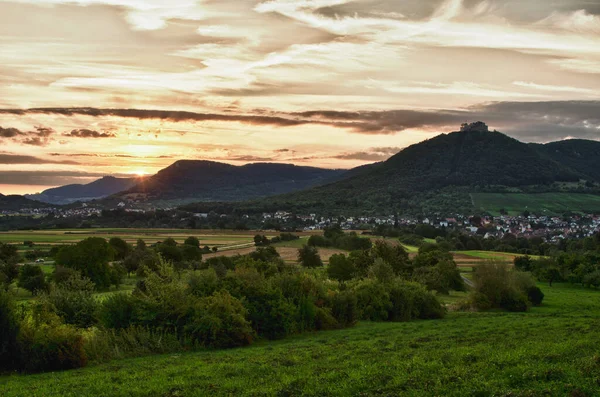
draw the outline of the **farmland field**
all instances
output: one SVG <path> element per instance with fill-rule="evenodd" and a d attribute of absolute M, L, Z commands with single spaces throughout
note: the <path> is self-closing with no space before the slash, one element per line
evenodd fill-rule
<path fill-rule="evenodd" d="M 468 396 L 598 396 L 600 373 L 600 291 L 557 285 L 552 288 L 540 285 L 546 295 L 545 304 L 526 313 L 491 312 L 485 313 L 450 312 L 444 320 L 418 321 L 406 323 L 361 323 L 354 328 L 301 335 L 274 342 L 260 342 L 250 347 L 217 351 L 204 351 L 120 360 L 72 371 L 25 376 L 17 375 L 0 378 L 0 386 L 3 396 L 200 396 L 208 395 L 227 396 L 345 396 L 349 395 Z M 453 302 L 456 297 L 443 298 Z"/>
<path fill-rule="evenodd" d="M 511 215 L 517 215 L 526 210 L 552 215 L 561 215 L 566 212 L 570 211 L 575 212 L 596 212 L 600 211 L 600 195 L 572 193 L 541 193 L 537 194 L 517 193 L 472 193 L 471 195 L 475 208 L 478 210 L 489 212 L 493 215 L 499 215 L 501 208 L 505 210 Z"/>

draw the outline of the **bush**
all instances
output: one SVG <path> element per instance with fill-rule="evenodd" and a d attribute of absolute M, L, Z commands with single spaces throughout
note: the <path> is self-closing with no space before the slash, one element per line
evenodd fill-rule
<path fill-rule="evenodd" d="M 364 320 L 375 321 L 388 321 L 388 312 L 392 309 L 392 305 L 389 294 L 384 284 L 372 279 L 368 279 L 360 282 L 354 288 L 357 298 L 357 304 L 360 314 L 360 318 Z"/>
<path fill-rule="evenodd" d="M 355 271 L 354 263 L 348 259 L 345 255 L 341 254 L 336 254 L 331 256 L 329 260 L 329 264 L 327 268 L 327 273 L 330 278 L 340 281 L 347 281 L 353 278 Z"/>
<path fill-rule="evenodd" d="M 45 276 L 40 266 L 25 264 L 20 271 L 17 285 L 21 288 L 23 288 L 29 291 L 34 295 L 40 292 L 42 292 L 48 289 L 48 285 L 45 279 Z"/>
<path fill-rule="evenodd" d="M 584 286 L 590 287 L 592 286 L 596 288 L 600 285 L 600 271 L 594 271 L 584 276 L 582 282 Z"/>
<path fill-rule="evenodd" d="M 131 295 L 124 293 L 119 293 L 107 297 L 101 304 L 98 311 L 98 316 L 101 323 L 105 327 L 118 330 L 128 328 L 134 324 L 136 319 L 136 299 Z"/>
<path fill-rule="evenodd" d="M 136 357 L 149 354 L 161 354 L 186 350 L 191 346 L 180 341 L 176 334 L 157 331 L 148 328 L 140 327 L 131 327 L 123 329 L 100 329 L 91 334 L 86 337 L 84 346 L 86 354 L 89 360 L 95 362 L 101 362 L 116 359 L 120 359 L 128 357 Z"/>
<path fill-rule="evenodd" d="M 185 333 L 191 338 L 192 342 L 199 344 L 206 347 L 221 348 L 241 346 L 247 345 L 251 343 L 253 338 L 253 333 L 250 324 L 245 318 L 247 311 L 239 300 L 233 297 L 227 292 L 218 292 L 211 296 L 201 299 L 195 307 L 191 308 L 190 318 L 185 327 Z"/>
<path fill-rule="evenodd" d="M 349 327 L 355 325 L 359 317 L 357 296 L 355 292 L 350 290 L 346 290 L 336 294 L 332 299 L 332 306 L 331 313 L 333 317 L 341 327 Z"/>
<path fill-rule="evenodd" d="M 94 289 L 93 283 L 88 279 L 75 276 L 61 284 L 53 286 L 48 293 L 42 296 L 42 301 L 48 303 L 50 308 L 60 317 L 63 319 L 66 324 L 70 324 L 80 328 L 86 328 L 91 326 L 96 323 L 96 318 L 97 302 L 93 295 Z"/>
<path fill-rule="evenodd" d="M 532 286 L 527 289 L 527 296 L 529 301 L 535 306 L 540 306 L 542 303 L 544 296 L 545 296 L 539 287 L 535 286 Z"/>
<path fill-rule="evenodd" d="M 389 293 L 391 305 L 388 315 L 388 321 L 409 321 L 416 318 L 423 319 L 432 319 L 443 318 L 445 314 L 445 310 L 438 300 L 421 285 L 417 283 L 406 282 L 397 279 L 389 286 Z"/>
<path fill-rule="evenodd" d="M 11 295 L 0 287 L 0 370 L 8 370 L 15 369 L 18 363 L 17 359 L 18 353 L 17 343 L 19 331 L 19 323 L 17 318 L 16 307 Z"/>
<path fill-rule="evenodd" d="M 537 288 L 533 279 L 530 274 L 509 269 L 505 264 L 489 263 L 489 264 L 478 266 L 475 271 L 474 276 L 475 287 L 471 297 L 470 301 L 475 309 L 484 310 L 490 308 L 502 308 L 511 311 L 527 311 L 530 304 L 528 296 L 531 289 L 532 293 L 532 299 L 538 301 L 540 297 L 532 288 Z M 541 297 L 543 300 L 543 293 Z"/>
<path fill-rule="evenodd" d="M 188 281 L 188 287 L 190 292 L 194 295 L 198 297 L 202 297 L 211 296 L 219 287 L 220 281 L 218 276 L 214 268 L 210 268 L 193 274 L 190 277 Z"/>
<path fill-rule="evenodd" d="M 84 341 L 82 335 L 78 333 L 76 329 L 70 326 L 62 324 L 56 315 L 44 313 L 46 309 L 41 305 L 33 309 L 38 313 L 34 313 L 33 317 L 24 322 L 19 335 L 20 369 L 26 372 L 35 372 L 54 371 L 72 369 L 83 367 L 87 364 L 87 356 L 84 350 Z"/>
<path fill-rule="evenodd" d="M 528 310 L 529 302 L 527 297 L 524 293 L 512 288 L 510 288 L 503 291 L 501 295 L 500 307 L 512 312 L 524 312 Z"/>

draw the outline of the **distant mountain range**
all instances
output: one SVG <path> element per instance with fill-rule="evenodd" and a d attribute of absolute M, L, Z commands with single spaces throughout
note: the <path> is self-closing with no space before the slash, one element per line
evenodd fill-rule
<path fill-rule="evenodd" d="M 0 210 L 15 211 L 22 209 L 38 208 L 53 207 L 51 205 L 37 201 L 31 200 L 20 195 L 4 195 L 0 194 Z"/>
<path fill-rule="evenodd" d="M 79 201 L 84 202 L 103 198 L 128 189 L 135 185 L 141 181 L 140 177 L 134 178 L 118 178 L 110 176 L 106 176 L 88 184 L 74 184 L 48 189 L 39 194 L 25 195 L 26 198 L 52 204 L 62 205 L 69 204 Z"/>
<path fill-rule="evenodd" d="M 238 166 L 218 162 L 195 160 L 181 160 L 160 171 L 156 175 L 149 177 L 142 182 L 124 191 L 107 198 L 105 202 L 113 202 L 119 200 L 130 200 L 139 202 L 168 203 L 181 203 L 199 201 L 240 201 L 249 200 L 296 191 L 339 180 L 347 171 L 298 166 L 290 164 L 264 163 L 257 163 Z"/>
<path fill-rule="evenodd" d="M 216 208 L 223 211 L 228 208 L 252 212 L 286 210 L 306 213 L 316 211 L 334 213 L 468 213 L 475 209 L 474 194 L 497 193 L 532 193 L 553 192 L 588 193 L 597 197 L 600 193 L 600 142 L 583 140 L 567 140 L 543 144 L 524 143 L 496 131 L 491 132 L 481 123 L 472 128 L 441 135 L 406 148 L 386 161 L 346 170 L 336 170 L 297 166 L 289 164 L 258 163 L 239 166 L 209 161 L 181 160 L 143 180 L 106 177 L 87 185 L 71 185 L 48 190 L 39 195 L 26 196 L 32 199 L 58 204 L 101 198 L 96 204 L 112 209 L 121 202 L 136 206 L 182 206 L 189 211 L 206 212 Z M 0 208 L 4 208 L 7 196 L 0 196 Z"/>
<path fill-rule="evenodd" d="M 245 211 L 261 211 L 288 210 L 304 213 L 315 211 L 352 214 L 365 213 L 467 213 L 474 210 L 472 192 L 534 193 L 547 192 L 570 192 L 600 194 L 600 141 L 566 140 L 543 145 L 522 143 L 499 132 L 466 128 L 462 131 L 442 135 L 408 147 L 384 162 L 349 171 L 348 177 L 333 183 L 298 192 L 267 198 L 238 206 Z M 207 205 L 200 203 L 183 208 L 203 212 L 209 209 Z"/>

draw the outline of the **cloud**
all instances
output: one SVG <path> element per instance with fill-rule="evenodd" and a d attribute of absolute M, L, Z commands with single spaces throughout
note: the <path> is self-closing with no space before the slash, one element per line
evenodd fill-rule
<path fill-rule="evenodd" d="M 72 171 L 0 171 L 0 184 L 33 185 L 58 186 L 75 183 L 89 183 L 106 175 L 102 173 Z"/>
<path fill-rule="evenodd" d="M 334 156 L 332 158 L 343 160 L 353 160 L 370 161 L 377 162 L 386 160 L 397 153 L 403 149 L 399 147 L 382 147 L 380 148 L 372 148 L 366 151 L 352 152 L 348 153 L 344 153 Z"/>
<path fill-rule="evenodd" d="M 76 129 L 68 133 L 64 133 L 63 136 L 71 137 L 84 138 L 113 138 L 117 136 L 113 133 L 109 133 L 105 132 L 101 133 L 97 131 L 93 130 L 85 129 Z"/>
<path fill-rule="evenodd" d="M 52 128 L 42 127 L 41 126 L 35 127 L 35 131 L 24 131 L 14 128 L 4 128 L 0 126 L 0 138 L 7 138 L 24 145 L 41 146 L 46 146 L 50 142 L 51 138 L 50 138 L 55 132 Z"/>
<path fill-rule="evenodd" d="M 126 118 L 167 120 L 173 122 L 207 121 L 236 122 L 258 125 L 289 127 L 304 125 L 327 126 L 345 129 L 353 133 L 369 135 L 394 135 L 409 130 L 422 130 L 444 132 L 457 129 L 462 122 L 482 120 L 488 122 L 492 127 L 519 137 L 519 130 L 529 130 L 532 125 L 545 130 L 549 137 L 562 135 L 561 128 L 566 127 L 577 130 L 585 137 L 598 138 L 591 135 L 600 131 L 595 128 L 600 126 L 600 101 L 560 101 L 526 102 L 515 101 L 489 102 L 458 109 L 440 109 L 422 110 L 408 109 L 373 111 L 356 111 L 316 110 L 300 112 L 272 112 L 268 114 L 220 114 L 159 110 L 117 109 L 75 108 L 43 108 L 22 110 L 8 109 L 0 110 L 0 114 L 5 113 L 24 115 L 33 114 L 57 114 L 66 116 L 85 115 L 93 117 L 113 116 Z M 53 132 L 37 131 L 31 139 L 41 138 Z M 543 89 L 563 89 L 563 87 L 542 86 Z"/>
<path fill-rule="evenodd" d="M 25 135 L 21 131 L 15 128 L 4 128 L 0 126 L 0 138 L 13 138 L 21 135 Z"/>
<path fill-rule="evenodd" d="M 200 113 L 184 111 L 158 110 L 132 109 L 109 109 L 87 108 L 38 108 L 25 110 L 13 109 L 6 109 L 0 110 L 0 114 L 12 114 L 16 115 L 35 114 L 53 114 L 67 116 L 82 115 L 94 117 L 113 116 L 126 118 L 145 119 L 155 119 L 176 122 L 190 122 L 213 121 L 236 122 L 259 125 L 292 126 L 306 124 L 304 121 L 274 116 L 252 115 L 240 115 L 209 113 Z"/>
<path fill-rule="evenodd" d="M 33 156 L 24 155 L 20 155 L 5 153 L 0 153 L 0 164 L 63 164 L 74 165 L 81 164 L 77 162 L 69 160 L 60 161 L 45 159 Z"/>

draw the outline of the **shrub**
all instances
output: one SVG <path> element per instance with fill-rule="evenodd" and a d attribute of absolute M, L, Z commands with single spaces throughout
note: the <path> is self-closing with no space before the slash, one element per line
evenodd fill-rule
<path fill-rule="evenodd" d="M 328 247 L 331 245 L 330 241 L 323 236 L 319 235 L 314 235 L 310 236 L 307 242 L 307 245 L 317 247 Z"/>
<path fill-rule="evenodd" d="M 198 297 L 202 297 L 209 296 L 216 292 L 219 287 L 220 281 L 214 268 L 210 268 L 193 274 L 190 277 L 188 281 L 188 287 L 190 292 L 194 295 Z"/>
<path fill-rule="evenodd" d="M 61 284 L 53 286 L 48 293 L 42 296 L 42 301 L 47 302 L 54 312 L 63 319 L 66 324 L 70 324 L 80 328 L 86 328 L 96 323 L 96 318 L 97 302 L 93 295 L 94 289 L 93 283 L 88 279 L 75 276 Z"/>
<path fill-rule="evenodd" d="M 176 334 L 157 331 L 148 328 L 140 327 L 131 327 L 123 329 L 99 329 L 86 336 L 84 348 L 87 356 L 90 361 L 99 362 L 130 357 L 135 357 L 150 354 L 160 354 L 185 350 L 192 346 L 180 341 Z"/>
<path fill-rule="evenodd" d="M 48 289 L 48 285 L 46 281 L 45 276 L 40 266 L 25 264 L 20 271 L 17 285 L 21 288 L 23 288 L 29 291 L 33 294 L 38 294 L 36 293 L 42 292 Z"/>
<path fill-rule="evenodd" d="M 418 283 L 406 282 L 396 278 L 389 286 L 389 293 L 391 305 L 388 315 L 388 321 L 409 321 L 416 318 L 423 319 L 432 319 L 443 318 L 445 314 L 445 310 L 435 296 L 426 290 L 426 288 Z"/>
<path fill-rule="evenodd" d="M 584 286 L 592 287 L 590 286 L 592 286 L 596 288 L 600 285 L 600 271 L 594 271 L 584 276 L 582 282 Z"/>
<path fill-rule="evenodd" d="M 357 304 L 360 314 L 360 318 L 364 320 L 375 321 L 387 321 L 388 317 L 388 314 L 392 307 L 389 294 L 385 287 L 385 285 L 373 279 L 366 279 L 357 284 L 354 288 L 357 298 Z"/>
<path fill-rule="evenodd" d="M 380 258 L 376 258 L 373 265 L 369 268 L 368 272 L 368 276 L 377 280 L 381 282 L 386 282 L 394 279 L 395 277 L 394 270 L 391 265 L 386 262 Z"/>
<path fill-rule="evenodd" d="M 136 298 L 131 295 L 124 293 L 119 293 L 107 297 L 100 305 L 98 312 L 98 316 L 101 323 L 105 327 L 118 330 L 128 328 L 135 323 L 136 317 Z"/>
<path fill-rule="evenodd" d="M 530 304 L 528 297 L 529 291 L 533 288 L 537 288 L 530 274 L 509 269 L 505 264 L 489 263 L 489 264 L 478 266 L 475 271 L 474 276 L 475 287 L 473 294 L 477 294 L 476 298 L 472 295 L 471 301 L 475 308 L 482 310 L 489 308 L 502 308 L 511 311 L 527 311 Z M 540 296 L 532 296 L 532 299 L 537 300 Z M 537 294 L 532 289 L 532 294 Z M 485 296 L 485 300 L 480 296 Z"/>
<path fill-rule="evenodd" d="M 513 288 L 509 288 L 502 291 L 500 303 L 500 307 L 512 312 L 524 312 L 528 310 L 529 302 L 527 296 L 523 293 Z"/>
<path fill-rule="evenodd" d="M 247 311 L 239 300 L 233 297 L 227 292 L 219 292 L 209 297 L 203 298 L 191 309 L 190 318 L 185 327 L 185 332 L 191 339 L 195 343 L 208 347 L 220 348 L 241 346 L 250 344 L 253 338 L 253 333 L 250 324 L 245 318 Z"/>
<path fill-rule="evenodd" d="M 16 360 L 18 353 L 17 344 L 17 340 L 19 332 L 19 323 L 17 318 L 16 307 L 11 295 L 0 287 L 0 370 L 6 370 L 15 369 L 17 365 L 17 360 Z"/>
<path fill-rule="evenodd" d="M 332 299 L 332 303 L 331 313 L 333 317 L 341 327 L 347 327 L 355 325 L 359 317 L 358 302 L 357 296 L 355 292 L 351 290 L 347 290 L 336 294 Z"/>
<path fill-rule="evenodd" d="M 532 286 L 527 289 L 527 296 L 529 301 L 535 306 L 540 306 L 542 303 L 544 296 L 544 295 L 540 288 L 536 286 Z"/>
<path fill-rule="evenodd" d="M 336 254 L 331 256 L 329 260 L 329 264 L 327 268 L 327 273 L 330 278 L 340 281 L 347 281 L 353 278 L 355 272 L 354 263 L 348 259 L 345 255 L 341 254 Z"/>
<path fill-rule="evenodd" d="M 39 305 L 33 309 L 35 313 L 23 323 L 19 337 L 18 345 L 20 352 L 20 369 L 26 372 L 38 372 L 64 370 L 84 367 L 87 363 L 87 356 L 84 350 L 84 341 L 82 335 L 74 328 L 68 325 L 62 324 L 57 316 L 47 312 L 43 305 Z"/>

